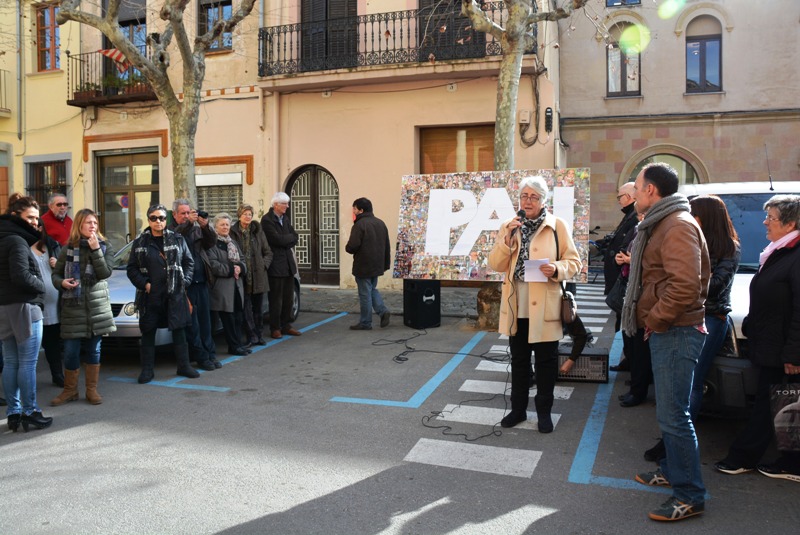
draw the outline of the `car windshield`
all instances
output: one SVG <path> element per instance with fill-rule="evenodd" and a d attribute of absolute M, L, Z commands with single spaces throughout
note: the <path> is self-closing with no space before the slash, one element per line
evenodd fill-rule
<path fill-rule="evenodd" d="M 114 269 L 119 270 L 126 270 L 129 257 L 132 247 L 132 242 L 129 242 L 118 251 L 114 256 Z"/>
<path fill-rule="evenodd" d="M 745 193 L 727 194 L 721 193 L 717 195 L 724 201 L 740 240 L 741 248 L 741 256 L 739 272 L 748 273 L 755 273 L 758 268 L 760 254 L 769 242 L 766 237 L 766 229 L 763 223 L 765 216 L 764 205 L 775 193 Z"/>

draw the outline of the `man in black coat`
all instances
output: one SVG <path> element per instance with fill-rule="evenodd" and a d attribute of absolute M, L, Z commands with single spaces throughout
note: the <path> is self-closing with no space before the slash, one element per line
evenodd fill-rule
<path fill-rule="evenodd" d="M 604 282 L 605 286 L 604 295 L 607 295 L 620 275 L 621 267 L 616 260 L 616 255 L 627 250 L 626 236 L 632 237 L 632 229 L 636 227 L 638 221 L 633 197 L 634 189 L 634 182 L 627 182 L 620 187 L 616 198 L 624 215 L 621 221 L 613 232 L 601 239 L 598 244 L 604 255 Z M 627 351 L 624 351 L 624 356 L 618 365 L 610 367 L 611 371 L 630 371 L 630 366 L 627 357 Z M 616 313 L 615 332 L 620 330 L 621 314 Z"/>
<path fill-rule="evenodd" d="M 272 262 L 268 269 L 269 291 L 269 317 L 271 337 L 278 340 L 282 335 L 301 336 L 300 332 L 291 326 L 294 291 L 294 275 L 297 269 L 292 248 L 298 243 L 298 235 L 292 226 L 286 213 L 289 207 L 290 198 L 286 193 L 278 192 L 272 197 L 272 207 L 261 220 L 261 225 L 273 254 Z"/>
<path fill-rule="evenodd" d="M 182 235 L 192 256 L 194 263 L 192 282 L 186 289 L 188 299 L 193 305 L 191 310 L 192 324 L 187 330 L 187 338 L 193 359 L 202 370 L 212 371 L 222 366 L 216 356 L 216 345 L 213 339 L 207 271 L 209 266 L 206 251 L 216 245 L 216 234 L 209 224 L 208 217 L 199 217 L 197 210 L 193 210 L 188 199 L 176 199 L 173 204 L 173 222 L 169 229 Z"/>
<path fill-rule="evenodd" d="M 363 197 L 355 200 L 353 204 L 354 224 L 349 240 L 345 248 L 347 253 L 354 255 L 352 272 L 356 280 L 359 295 L 360 309 L 360 322 L 351 326 L 351 330 L 372 330 L 372 309 L 381 317 L 380 326 L 385 327 L 389 325 L 391 313 L 384 303 L 381 295 L 377 288 L 378 277 L 390 268 L 391 252 L 388 230 L 383 221 L 374 216 L 372 202 Z"/>

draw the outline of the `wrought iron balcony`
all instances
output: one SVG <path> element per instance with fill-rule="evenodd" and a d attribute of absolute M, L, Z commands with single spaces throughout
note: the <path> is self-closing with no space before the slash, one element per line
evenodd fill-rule
<path fill-rule="evenodd" d="M 68 90 L 68 105 L 79 107 L 131 102 L 156 100 L 156 96 L 150 85 L 138 70 L 130 66 L 123 73 L 117 68 L 118 64 L 98 51 L 68 56 L 67 68 Z"/>
<path fill-rule="evenodd" d="M 259 76 L 263 77 L 335 69 L 414 63 L 433 63 L 441 61 L 482 58 L 501 55 L 501 44 L 490 35 L 472 29 L 471 21 L 460 14 L 460 2 L 455 8 L 450 4 L 439 3 L 434 11 L 423 9 L 391 12 L 259 28 Z M 504 2 L 484 2 L 483 9 L 493 21 L 504 27 L 508 14 Z M 535 53 L 535 45 L 528 53 Z"/>

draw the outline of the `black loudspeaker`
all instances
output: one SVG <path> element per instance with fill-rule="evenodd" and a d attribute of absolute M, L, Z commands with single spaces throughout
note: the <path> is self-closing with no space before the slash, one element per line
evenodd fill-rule
<path fill-rule="evenodd" d="M 441 322 L 440 281 L 436 280 L 411 280 L 405 279 L 403 285 L 404 325 L 414 329 L 423 329 L 440 326 Z"/>

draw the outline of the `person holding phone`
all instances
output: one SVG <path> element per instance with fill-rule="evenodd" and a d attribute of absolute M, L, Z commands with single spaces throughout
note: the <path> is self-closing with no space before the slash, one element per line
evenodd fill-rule
<path fill-rule="evenodd" d="M 100 368 L 101 341 L 103 336 L 116 331 L 107 282 L 113 271 L 113 251 L 110 245 L 99 232 L 98 218 L 93 210 L 85 208 L 77 212 L 69 239 L 61 251 L 53 269 L 52 284 L 61 291 L 60 319 L 61 327 L 61 337 L 64 341 L 65 378 L 63 391 L 50 402 L 51 406 L 57 406 L 79 399 L 78 390 L 81 350 L 84 346 L 84 367 L 87 401 L 94 405 L 102 403 L 102 398 L 97 391 Z"/>

